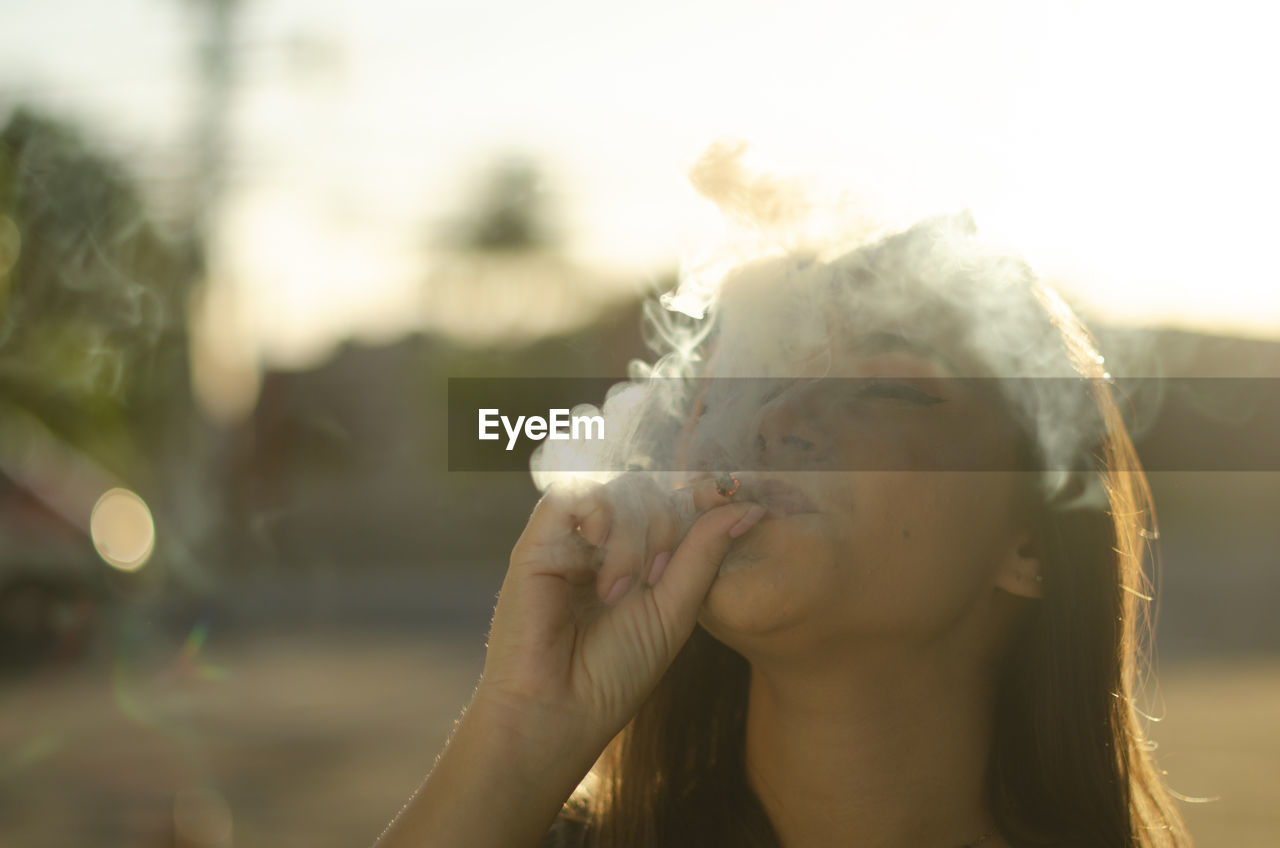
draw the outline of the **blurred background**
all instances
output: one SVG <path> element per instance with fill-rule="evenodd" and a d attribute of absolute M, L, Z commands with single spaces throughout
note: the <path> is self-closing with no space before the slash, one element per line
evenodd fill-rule
<path fill-rule="evenodd" d="M 1084 309 L 1119 367 L 1180 376 L 1280 378 L 1280 277 L 1274 259 L 1280 138 L 1269 104 L 1280 68 L 1263 4 L 1227 1 L 1210 8 L 1129 2 L 819 4 L 660 0 L 624 9 L 579 1 L 51 0 L 7 8 L 0 36 L 0 845 L 166 846 L 355 845 L 370 843 L 427 772 L 479 673 L 489 612 L 512 544 L 536 497 L 527 475 L 447 471 L 444 390 L 449 376 L 614 376 L 647 352 L 640 333 L 640 301 L 673 285 L 677 268 L 722 234 L 717 213 L 690 189 L 683 174 L 715 138 L 747 138 L 762 161 L 886 225 L 969 207 L 985 231 L 1018 247 Z M 1254 403 L 1173 396 L 1142 425 L 1141 451 L 1164 468 L 1192 443 L 1270 455 L 1266 470 L 1164 471 L 1151 475 L 1161 519 L 1162 590 L 1154 684 L 1145 694 L 1161 763 L 1202 846 L 1270 845 L 1280 824 L 1280 615 L 1280 483 L 1274 422 Z"/>

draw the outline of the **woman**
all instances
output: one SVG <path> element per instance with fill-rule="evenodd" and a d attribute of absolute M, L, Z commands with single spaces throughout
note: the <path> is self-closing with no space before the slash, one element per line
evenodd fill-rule
<path fill-rule="evenodd" d="M 696 521 L 682 523 L 657 485 L 624 482 L 546 495 L 516 543 L 495 612 L 482 681 L 427 782 L 384 836 L 383 846 L 433 845 L 786 846 L 1155 848 L 1191 844 L 1153 766 L 1131 698 L 1148 602 L 1142 564 L 1151 516 L 1148 491 L 1099 357 L 1082 325 L 1020 262 L 978 244 L 967 216 L 930 222 L 833 259 L 790 254 L 743 267 L 726 279 L 712 326 L 691 358 L 705 375 L 769 377 L 767 385 L 705 382 L 678 442 Z M 623 504 L 639 501 L 646 521 L 623 521 Z"/>

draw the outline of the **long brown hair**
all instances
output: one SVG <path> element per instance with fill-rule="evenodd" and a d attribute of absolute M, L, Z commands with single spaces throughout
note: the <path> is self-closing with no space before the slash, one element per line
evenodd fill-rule
<path fill-rule="evenodd" d="M 991 810 L 1001 834 L 1014 846 L 1087 846 L 1091 848 L 1189 848 L 1191 842 L 1149 756 L 1142 720 L 1132 700 L 1144 666 L 1150 631 L 1153 582 L 1143 569 L 1156 524 L 1149 488 L 1092 338 L 1070 309 L 1049 289 L 1032 280 L 1029 289 L 1062 339 L 1063 352 L 1096 406 L 1100 431 L 1089 474 L 1103 485 L 1105 505 L 1078 501 L 1070 509 L 1055 508 L 1040 497 L 1035 508 L 1043 558 L 1044 595 L 1013 641 L 996 688 L 994 730 L 986 779 Z M 636 716 L 612 742 L 563 814 L 587 825 L 587 843 L 602 848 L 672 848 L 721 845 L 778 848 L 779 840 L 745 776 L 744 747 L 749 665 L 745 659 L 698 627 Z"/>

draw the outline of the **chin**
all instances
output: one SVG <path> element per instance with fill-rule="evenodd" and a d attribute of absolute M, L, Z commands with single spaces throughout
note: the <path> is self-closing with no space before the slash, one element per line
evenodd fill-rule
<path fill-rule="evenodd" d="M 774 580 L 769 579 L 767 565 L 757 560 L 744 559 L 726 564 L 712 586 L 703 604 L 699 622 L 711 635 L 734 650 L 748 657 L 761 649 L 783 623 L 782 609 L 788 606 L 777 594 L 779 588 Z"/>
<path fill-rule="evenodd" d="M 740 552 L 736 550 L 731 550 L 721 563 L 717 571 L 718 579 L 725 576 L 754 568 L 760 562 L 761 557 Z"/>
<path fill-rule="evenodd" d="M 802 609 L 809 609 L 817 598 L 822 598 L 820 571 L 829 570 L 831 562 L 836 562 L 835 543 L 821 515 L 807 514 L 762 522 L 731 546 L 706 597 L 703 608 L 706 619 L 714 626 L 706 628 L 727 644 L 735 635 L 752 637 L 776 632 L 777 628 L 795 624 Z"/>
<path fill-rule="evenodd" d="M 781 571 L 777 567 L 786 559 L 776 555 L 761 538 L 743 540 L 732 547 L 720 566 L 704 603 L 704 608 L 721 627 L 730 631 L 754 632 L 777 612 L 782 599 L 779 595 L 793 590 L 792 583 L 782 578 Z"/>

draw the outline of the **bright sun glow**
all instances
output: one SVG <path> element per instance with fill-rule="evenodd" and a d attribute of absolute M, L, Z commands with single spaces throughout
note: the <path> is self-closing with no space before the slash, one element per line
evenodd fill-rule
<path fill-rule="evenodd" d="M 563 214 L 564 252 L 602 278 L 639 288 L 718 235 L 718 221 L 684 183 L 684 172 L 712 140 L 731 136 L 749 141 L 784 173 L 812 176 L 864 203 L 861 213 L 901 226 L 921 216 L 972 209 L 983 233 L 1007 242 L 1104 319 L 1261 335 L 1280 335 L 1280 279 L 1272 256 L 1280 186 L 1280 133 L 1269 104 L 1280 67 L 1266 4 L 1227 0 L 1212 7 L 1138 0 L 945 3 L 939 0 L 837 5 L 811 0 L 770 7 L 715 0 L 694 4 L 663 0 L 625 9 L 573 0 L 536 4 L 409 4 L 274 0 L 271 13 L 243 17 L 241 39 L 264 48 L 238 60 L 232 157 L 213 262 L 234 298 L 245 332 L 222 339 L 222 359 L 302 365 L 317 360 L 343 337 L 385 338 L 413 328 L 451 326 L 461 335 L 490 316 L 482 307 L 457 320 L 445 316 L 441 258 L 431 246 L 439 225 L 468 201 L 462 175 L 505 153 L 528 154 L 544 166 Z M 124 50 L 97 58 L 97 31 L 68 32 L 65 50 L 47 51 L 35 20 L 61 27 L 71 0 L 34 5 L 27 38 L 0 34 L 0 68 L 66 83 L 68 98 L 83 90 L 88 115 L 108 109 L 130 138 L 150 138 L 184 105 L 144 103 L 137 79 L 179 78 L 159 54 Z M 322 72 L 291 66 L 287 46 L 299 32 L 313 33 L 334 47 Z M 167 22 L 137 10 L 117 30 L 155 35 Z M 530 333 L 551 328 L 536 310 L 520 309 Z"/>

